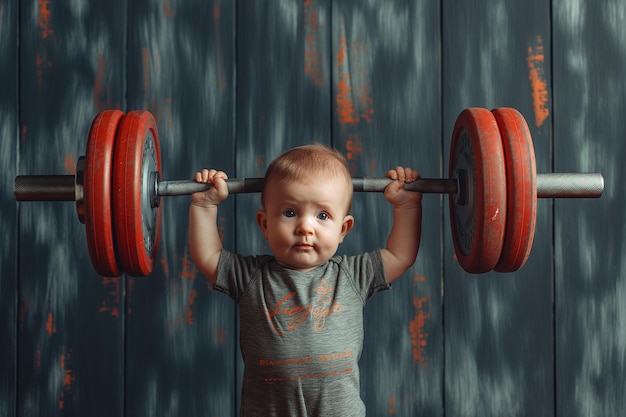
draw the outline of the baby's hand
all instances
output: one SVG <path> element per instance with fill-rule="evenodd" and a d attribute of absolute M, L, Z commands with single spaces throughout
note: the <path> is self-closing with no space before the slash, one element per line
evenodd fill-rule
<path fill-rule="evenodd" d="M 202 171 L 198 172 L 194 175 L 194 181 L 201 183 L 212 184 L 212 187 L 205 191 L 194 193 L 192 195 L 192 204 L 205 206 L 214 205 L 218 205 L 228 197 L 228 188 L 225 180 L 228 178 L 227 174 L 222 171 L 218 171 L 214 169 L 203 169 Z"/>
<path fill-rule="evenodd" d="M 396 169 L 389 170 L 387 173 L 387 177 L 393 180 L 385 189 L 384 194 L 385 198 L 396 208 L 409 208 L 421 204 L 422 193 L 413 191 L 407 191 L 403 188 L 405 183 L 410 183 L 420 178 L 419 172 L 411 168 L 398 166 Z"/>

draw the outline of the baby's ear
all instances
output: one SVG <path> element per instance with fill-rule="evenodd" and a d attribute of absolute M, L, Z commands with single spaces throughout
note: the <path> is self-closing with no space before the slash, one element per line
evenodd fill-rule
<path fill-rule="evenodd" d="M 256 220 L 262 233 L 265 238 L 267 238 L 267 219 L 266 212 L 262 209 L 261 209 L 257 211 L 256 216 Z"/>
<path fill-rule="evenodd" d="M 342 243 L 345 237 L 352 228 L 353 228 L 354 224 L 354 217 L 351 215 L 346 215 L 344 219 L 342 224 L 342 228 L 340 234 L 340 238 L 339 242 Z"/>

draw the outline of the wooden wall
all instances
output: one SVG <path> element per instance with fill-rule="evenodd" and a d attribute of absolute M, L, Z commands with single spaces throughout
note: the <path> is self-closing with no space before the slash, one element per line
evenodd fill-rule
<path fill-rule="evenodd" d="M 164 179 L 187 179 L 201 167 L 218 167 L 233 177 L 262 176 L 270 160 L 291 146 L 313 141 L 329 142 L 347 155 L 354 176 L 380 176 L 399 163 L 415 167 L 426 177 L 447 176 L 450 137 L 455 119 L 464 107 L 516 106 L 530 123 L 539 172 L 602 171 L 607 182 L 604 196 L 598 200 L 539 201 L 534 249 L 526 266 L 514 274 L 467 275 L 457 266 L 451 240 L 446 197 L 425 196 L 422 245 L 416 265 L 389 291 L 378 295 L 366 306 L 366 339 L 362 360 L 362 394 L 371 416 L 619 416 L 626 410 L 626 255 L 624 219 L 625 194 L 618 174 L 626 153 L 622 138 L 626 111 L 626 5 L 621 0 L 509 0 L 464 1 L 392 0 L 367 1 L 313 0 L 204 1 L 152 0 L 93 2 L 50 0 L 0 1 L 0 171 L 3 175 L 0 199 L 0 312 L 4 317 L 0 342 L 0 416 L 236 416 L 242 370 L 238 347 L 236 307 L 228 297 L 213 291 L 191 262 L 187 242 L 187 197 L 163 198 L 163 225 L 156 271 L 147 278 L 97 276 L 89 262 L 84 227 L 78 222 L 73 203 L 16 203 L 11 192 L 17 174 L 72 174 L 85 146 L 90 123 L 99 111 L 110 108 L 150 110 L 158 119 Z M 220 208 L 219 224 L 227 248 L 245 253 L 268 252 L 254 221 L 259 195 L 230 197 Z M 392 215 L 383 195 L 357 194 L 354 201 L 355 228 L 340 250 L 345 254 L 383 246 Z"/>

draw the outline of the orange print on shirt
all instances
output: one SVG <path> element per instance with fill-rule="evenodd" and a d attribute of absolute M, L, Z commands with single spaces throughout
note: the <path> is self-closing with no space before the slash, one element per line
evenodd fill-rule
<path fill-rule="evenodd" d="M 286 331 L 293 331 L 297 329 L 311 317 L 314 321 L 314 327 L 316 331 L 322 331 L 325 327 L 327 318 L 333 314 L 341 312 L 343 308 L 342 304 L 334 302 L 334 288 L 327 280 L 322 279 L 319 286 L 314 290 L 317 295 L 314 302 L 309 305 L 299 305 L 292 299 L 296 296 L 296 292 L 291 292 L 280 299 L 277 303 L 266 310 L 266 316 L 276 333 L 283 337 L 284 333 L 281 329 L 286 329 Z"/>

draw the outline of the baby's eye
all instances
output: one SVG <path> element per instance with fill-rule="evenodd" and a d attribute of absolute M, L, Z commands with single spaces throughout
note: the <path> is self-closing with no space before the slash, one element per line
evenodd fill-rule
<path fill-rule="evenodd" d="M 290 209 L 289 210 L 285 210 L 283 213 L 283 216 L 288 217 L 288 218 L 295 217 L 295 211 Z"/>
<path fill-rule="evenodd" d="M 322 212 L 323 213 L 319 213 L 317 217 L 318 217 L 319 220 L 328 220 L 329 218 L 329 217 L 328 213 Z"/>

